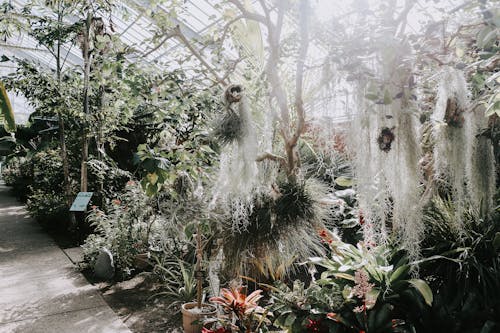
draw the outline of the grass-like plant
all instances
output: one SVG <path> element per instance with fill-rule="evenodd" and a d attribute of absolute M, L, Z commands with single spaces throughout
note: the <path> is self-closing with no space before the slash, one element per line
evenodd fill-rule
<path fill-rule="evenodd" d="M 180 306 L 185 303 L 191 302 L 196 298 L 197 292 L 197 283 L 195 275 L 195 271 L 192 266 L 179 259 L 175 260 L 171 260 L 161 263 L 158 261 L 154 268 L 155 273 L 159 275 L 164 283 L 164 291 L 155 294 L 150 298 L 159 297 L 165 297 L 170 303 L 167 309 L 176 308 L 175 314 L 180 314 Z"/>

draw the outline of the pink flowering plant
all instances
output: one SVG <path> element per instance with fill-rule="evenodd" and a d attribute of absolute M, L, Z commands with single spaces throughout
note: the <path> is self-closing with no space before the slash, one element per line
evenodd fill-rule
<path fill-rule="evenodd" d="M 220 296 L 212 297 L 208 300 L 212 303 L 219 306 L 224 313 L 217 318 L 219 330 L 224 329 L 230 332 L 251 333 L 255 332 L 260 333 L 267 332 L 265 324 L 269 323 L 267 316 L 269 311 L 259 305 L 262 296 L 262 290 L 256 290 L 248 295 L 246 286 L 237 286 L 239 287 L 222 288 L 220 292 Z"/>

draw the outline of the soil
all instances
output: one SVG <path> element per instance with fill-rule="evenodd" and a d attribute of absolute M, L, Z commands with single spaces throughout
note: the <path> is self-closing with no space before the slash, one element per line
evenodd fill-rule
<path fill-rule="evenodd" d="M 133 333 L 182 333 L 181 326 L 181 317 L 175 308 L 167 309 L 170 304 L 160 297 L 151 297 L 161 291 L 161 285 L 151 272 L 143 272 L 128 280 L 113 284 L 106 282 L 98 282 L 94 283 L 101 291 L 105 300 L 109 305 L 120 317 Z"/>

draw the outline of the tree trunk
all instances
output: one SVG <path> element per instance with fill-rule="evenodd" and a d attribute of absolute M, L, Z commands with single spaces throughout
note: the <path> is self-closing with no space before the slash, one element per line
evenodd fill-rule
<path fill-rule="evenodd" d="M 81 185 L 80 187 L 82 192 L 87 192 L 88 186 L 88 172 L 87 167 L 89 146 L 88 129 L 89 105 L 89 96 L 90 74 L 90 67 L 91 63 L 89 45 L 90 33 L 92 21 L 91 11 L 88 11 L 87 15 L 83 37 L 83 47 L 84 69 L 84 80 L 83 103 L 83 111 L 84 117 L 82 135 L 81 169 Z"/>
<path fill-rule="evenodd" d="M 72 194 L 70 182 L 69 169 L 69 164 L 66 144 L 65 139 L 65 123 L 62 114 L 61 109 L 57 107 L 57 114 L 58 118 L 60 151 L 61 158 L 63 166 L 63 177 L 64 193 L 68 211 L 72 204 Z M 62 70 L 61 57 L 61 46 L 62 42 L 59 34 L 56 46 L 56 74 L 58 91 L 61 91 L 61 74 Z M 61 7 L 61 0 L 58 3 L 58 28 L 61 28 L 63 17 L 63 10 Z M 74 214 L 70 213 L 70 221 L 69 230 L 73 229 L 76 226 Z"/>

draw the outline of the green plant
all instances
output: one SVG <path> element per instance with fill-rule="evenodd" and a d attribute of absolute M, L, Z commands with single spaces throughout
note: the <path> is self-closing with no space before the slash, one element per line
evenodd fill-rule
<path fill-rule="evenodd" d="M 83 246 L 86 261 L 91 264 L 95 261 L 101 247 L 106 247 L 113 255 L 116 273 L 119 278 L 130 276 L 133 272 L 135 268 L 135 260 L 137 255 L 148 252 L 151 229 L 156 220 L 152 206 L 151 199 L 144 195 L 137 183 L 130 181 L 125 188 L 119 199 L 114 199 L 107 203 L 105 211 L 101 210 L 94 205 L 86 220 L 95 228 L 96 235 L 92 235 L 88 238 Z"/>
<path fill-rule="evenodd" d="M 334 286 L 340 288 L 345 301 L 344 305 L 335 315 L 334 321 L 348 329 L 353 328 L 370 332 L 385 332 L 397 325 L 400 329 L 413 330 L 417 325 L 420 319 L 415 315 L 433 304 L 433 294 L 427 283 L 423 280 L 411 277 L 411 270 L 421 263 L 442 258 L 437 256 L 424 259 L 418 262 L 410 262 L 405 252 L 383 245 L 374 247 L 360 243 L 356 246 L 334 240 L 329 242 L 332 252 L 331 258 L 314 258 L 310 260 L 326 269 L 316 283 L 322 286 Z"/>
<path fill-rule="evenodd" d="M 157 257 L 153 271 L 162 279 L 165 290 L 152 296 L 153 297 L 165 297 L 168 302 L 170 302 L 167 308 L 177 307 L 175 313 L 178 314 L 180 310 L 180 305 L 191 302 L 196 298 L 197 292 L 197 283 L 194 269 L 191 264 L 189 264 L 179 259 L 177 260 L 171 260 L 164 262 L 160 262 Z"/>
<path fill-rule="evenodd" d="M 457 208 L 455 203 L 450 200 L 436 197 L 426 211 L 424 219 L 426 226 L 426 235 L 423 245 L 423 254 L 427 257 L 439 254 L 452 258 L 457 262 L 447 261 L 436 261 L 423 266 L 420 271 L 423 276 L 427 276 L 435 293 L 435 306 L 423 314 L 424 324 L 423 329 L 429 331 L 468 332 L 495 332 L 500 326 L 500 258 L 500 214 L 499 207 L 489 216 L 465 206 L 461 215 L 457 215 Z M 456 228 L 457 223 L 461 225 L 461 229 Z"/>
<path fill-rule="evenodd" d="M 326 319 L 330 317 L 341 308 L 344 302 L 341 291 L 337 285 L 321 286 L 313 282 L 306 289 L 303 281 L 296 280 L 291 288 L 284 283 L 278 281 L 272 286 L 267 286 L 272 290 L 269 308 L 274 317 L 273 325 L 279 328 L 288 329 L 292 332 L 307 332 L 314 324 L 320 329 L 327 329 L 329 323 Z M 329 324 L 336 325 L 333 321 Z"/>

